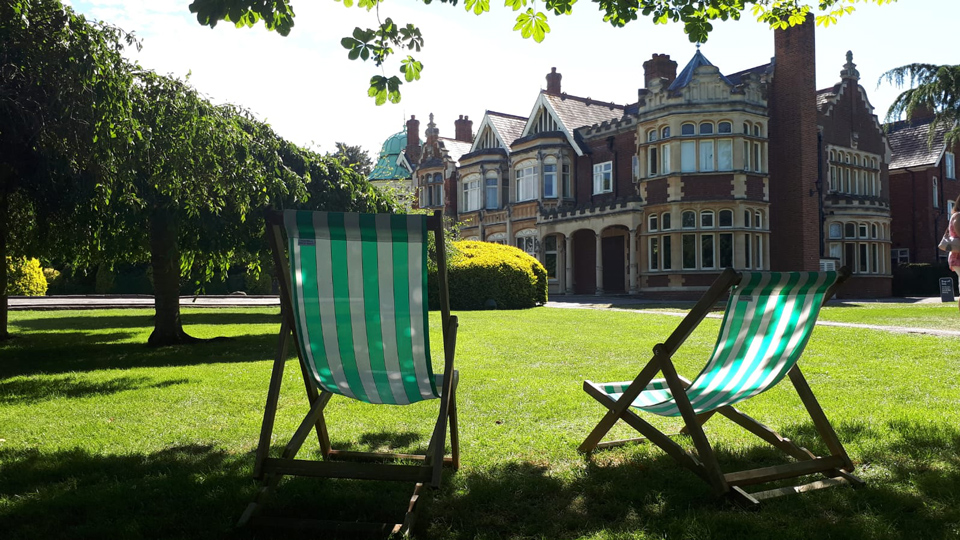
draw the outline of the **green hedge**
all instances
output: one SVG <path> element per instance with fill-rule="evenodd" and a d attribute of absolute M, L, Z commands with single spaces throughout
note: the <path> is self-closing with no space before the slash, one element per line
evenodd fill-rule
<path fill-rule="evenodd" d="M 47 293 L 48 284 L 38 259 L 29 259 L 25 257 L 16 258 L 6 257 L 7 271 L 7 294 L 13 296 L 43 296 Z"/>
<path fill-rule="evenodd" d="M 956 274 L 950 270 L 946 263 L 931 264 L 927 263 L 907 263 L 898 265 L 893 271 L 892 294 L 896 296 L 940 296 L 939 277 L 951 277 L 956 285 L 957 278 Z"/>
<path fill-rule="evenodd" d="M 448 266 L 451 309 L 460 310 L 485 309 L 522 309 L 541 305 L 547 301 L 547 272 L 540 262 L 517 248 L 492 243 L 475 241 L 459 241 L 453 243 L 455 249 Z"/>

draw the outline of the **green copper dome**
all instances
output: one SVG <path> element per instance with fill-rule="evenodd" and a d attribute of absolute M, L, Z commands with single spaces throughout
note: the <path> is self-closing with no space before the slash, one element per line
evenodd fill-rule
<path fill-rule="evenodd" d="M 384 141 L 375 166 L 367 179 L 374 181 L 393 180 L 407 179 L 411 178 L 411 171 L 404 166 L 400 164 L 400 157 L 407 145 L 407 137 L 406 128 L 403 131 L 393 134 Z"/>

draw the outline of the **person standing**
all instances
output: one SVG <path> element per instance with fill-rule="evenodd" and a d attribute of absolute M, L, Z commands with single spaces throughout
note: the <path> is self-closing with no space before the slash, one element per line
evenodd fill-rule
<path fill-rule="evenodd" d="M 952 271 L 956 272 L 960 278 L 960 197 L 959 195 L 954 204 L 952 213 L 949 220 L 947 228 L 941 241 L 938 247 L 943 250 L 948 252 L 948 265 Z M 958 301 L 958 309 L 960 309 L 960 301 Z"/>

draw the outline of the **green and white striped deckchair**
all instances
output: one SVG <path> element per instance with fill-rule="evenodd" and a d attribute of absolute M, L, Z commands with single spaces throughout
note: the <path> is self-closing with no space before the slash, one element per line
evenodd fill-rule
<path fill-rule="evenodd" d="M 797 362 L 812 333 L 820 308 L 848 275 L 844 268 L 839 272 L 746 272 L 739 274 L 728 268 L 668 339 L 654 348 L 654 357 L 633 381 L 610 383 L 584 382 L 584 390 L 610 409 L 579 449 L 584 452 L 620 444 L 628 441 L 599 442 L 617 420 L 622 419 L 710 483 L 718 493 L 732 495 L 753 505 L 766 498 L 847 482 L 857 486 L 863 483 L 851 474 L 854 467 L 797 367 Z M 735 409 L 733 405 L 764 392 L 779 383 L 786 375 L 790 377 L 820 434 L 831 451 L 831 456 L 818 457 Z M 727 474 L 722 473 L 701 426 L 715 413 L 725 416 L 795 458 L 796 463 Z M 732 285 L 714 352 L 693 382 L 678 376 L 670 360 L 681 344 Z M 697 455 L 686 450 L 638 416 L 631 408 L 663 416 L 682 417 L 685 424 L 683 432 L 692 435 Z M 790 488 L 782 488 L 748 494 L 739 487 L 815 473 L 826 474 L 827 480 Z M 664 378 L 652 378 L 661 371 Z"/>
<path fill-rule="evenodd" d="M 460 466 L 455 396 L 458 376 L 453 364 L 458 322 L 449 309 L 441 216 L 291 211 L 267 214 L 268 232 L 280 281 L 282 314 L 280 346 L 274 365 L 254 471 L 263 484 L 259 495 L 240 519 L 242 525 L 259 512 L 262 502 L 285 474 L 341 478 L 407 481 L 417 484 L 406 516 L 400 524 L 368 524 L 372 529 L 402 532 L 409 530 L 416 516 L 422 486 L 439 486 L 442 465 Z M 331 448 L 323 411 L 334 394 L 373 404 L 406 405 L 439 398 L 440 411 L 425 455 L 344 451 Z M 268 457 L 283 370 L 292 332 L 311 408 L 279 459 Z M 428 324 L 427 253 L 428 231 L 435 234 L 438 257 L 438 276 L 444 344 L 444 372 L 437 375 L 432 366 Z M 317 431 L 323 462 L 294 459 L 298 450 L 313 429 Z M 386 460 L 418 461 L 416 465 L 355 462 Z M 451 457 L 444 457 L 448 420 L 450 425 Z"/>

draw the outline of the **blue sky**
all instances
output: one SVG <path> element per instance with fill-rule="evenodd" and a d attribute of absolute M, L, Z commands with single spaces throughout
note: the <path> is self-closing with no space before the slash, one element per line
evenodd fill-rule
<path fill-rule="evenodd" d="M 381 72 L 369 62 L 349 61 L 339 41 L 356 27 L 376 27 L 376 14 L 329 0 L 295 0 L 296 26 L 287 38 L 259 27 L 239 29 L 222 22 L 215 30 L 200 26 L 188 10 L 189 0 L 70 0 L 76 11 L 135 32 L 144 45 L 141 53 L 130 53 L 146 68 L 183 77 L 190 73 L 190 83 L 216 102 L 230 101 L 247 107 L 291 141 L 330 152 L 337 140 L 364 147 L 375 157 L 384 138 L 402 129 L 405 119 L 414 113 L 421 121 L 421 137 L 429 113 L 434 113 L 441 136 L 454 136 L 454 120 L 461 114 L 470 116 L 476 129 L 486 109 L 527 116 L 552 66 L 563 75 L 562 86 L 566 93 L 623 104 L 636 101 L 637 89 L 643 86 L 643 63 L 654 53 L 668 53 L 682 68 L 696 51 L 678 24 L 658 25 L 642 19 L 616 29 L 605 23 L 595 3 L 577 2 L 572 16 L 549 18 L 553 30 L 540 45 L 512 31 L 516 14 L 492 1 L 492 12 L 477 17 L 458 6 L 435 2 L 428 6 L 412 0 L 385 1 L 379 15 L 399 23 L 415 22 L 424 34 L 425 48 L 414 56 L 425 64 L 422 80 L 402 86 L 402 103 L 376 107 L 366 93 L 370 76 Z M 890 68 L 914 62 L 953 64 L 956 0 L 901 0 L 891 5 L 857 4 L 857 11 L 840 19 L 839 25 L 817 29 L 817 89 L 838 83 L 846 52 L 852 50 L 864 86 L 881 120 L 898 91 L 887 84 L 877 87 L 878 76 Z M 724 73 L 731 73 L 768 62 L 773 54 L 773 32 L 747 15 L 740 21 L 719 22 L 701 50 Z M 387 77 L 399 69 L 399 59 L 385 67 Z"/>

